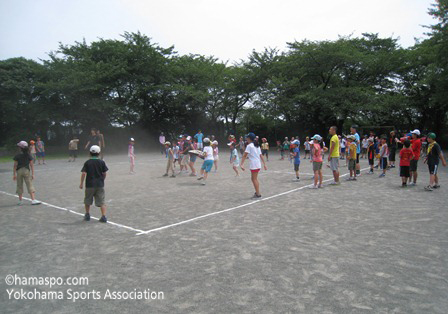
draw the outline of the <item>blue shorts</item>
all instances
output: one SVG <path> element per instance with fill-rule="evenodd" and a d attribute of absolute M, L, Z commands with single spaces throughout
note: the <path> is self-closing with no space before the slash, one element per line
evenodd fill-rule
<path fill-rule="evenodd" d="M 205 160 L 201 168 L 201 169 L 205 170 L 205 172 L 209 173 L 211 170 L 214 163 L 214 160 Z"/>
<path fill-rule="evenodd" d="M 37 157 L 45 157 L 45 152 L 38 152 L 36 153 Z"/>
<path fill-rule="evenodd" d="M 196 161 L 197 157 L 197 155 L 191 154 L 190 155 L 190 162 L 194 162 L 193 163 Z"/>

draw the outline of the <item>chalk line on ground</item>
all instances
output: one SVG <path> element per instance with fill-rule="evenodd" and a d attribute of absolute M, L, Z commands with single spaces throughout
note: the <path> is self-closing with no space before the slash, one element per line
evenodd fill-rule
<path fill-rule="evenodd" d="M 84 217 L 84 214 L 62 207 L 54 205 L 44 202 L 42 202 L 42 206 L 43 205 L 65 211 Z M 137 229 L 121 224 L 110 221 L 108 221 L 107 224 L 110 224 L 120 228 L 122 228 L 135 232 L 144 232 L 143 230 Z M 18 198 L 18 195 L 12 194 L 4 191 L 0 191 L 0 193 Z M 31 201 L 31 199 L 24 197 L 23 198 L 24 200 Z M 93 219 L 98 220 L 100 219 L 92 216 L 90 217 Z"/>
<path fill-rule="evenodd" d="M 262 202 L 288 194 L 307 188 L 314 184 L 307 185 L 274 195 L 247 203 L 230 208 L 215 212 L 199 216 L 186 220 L 156 228 L 149 230 L 140 232 L 135 235 L 144 235 L 155 232 L 181 225 L 191 222 L 209 217 L 231 211 L 237 209 L 249 206 L 257 203 Z M 325 182 L 332 181 L 333 179 L 322 180 L 323 184 Z M 349 173 L 345 173 L 347 174 L 340 175 L 340 178 L 349 175 Z M 371 168 L 365 168 L 360 170 L 363 171 Z"/>

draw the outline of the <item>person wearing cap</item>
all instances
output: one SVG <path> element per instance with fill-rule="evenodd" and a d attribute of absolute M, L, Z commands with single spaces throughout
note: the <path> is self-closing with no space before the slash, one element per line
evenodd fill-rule
<path fill-rule="evenodd" d="M 26 141 L 21 141 L 16 145 L 20 148 L 20 153 L 14 156 L 13 176 L 13 180 L 17 182 L 16 194 L 17 192 L 19 199 L 18 206 L 22 205 L 23 197 L 23 185 L 24 181 L 31 198 L 31 205 L 38 205 L 42 203 L 35 199 L 35 190 L 32 182 L 34 179 L 34 165 L 33 158 L 30 154 L 28 144 Z"/>
<path fill-rule="evenodd" d="M 202 130 L 198 130 L 197 134 L 194 135 L 194 137 L 197 141 L 198 150 L 202 150 L 203 148 L 203 136 L 204 136 L 202 132 L 200 131 Z"/>
<path fill-rule="evenodd" d="M 438 169 L 439 161 L 441 160 L 443 166 L 446 167 L 446 162 L 443 153 L 439 144 L 435 141 L 436 137 L 436 133 L 429 133 L 427 136 L 428 146 L 427 151 L 427 155 L 425 161 L 428 165 L 430 176 L 430 181 L 429 185 L 425 187 L 425 191 L 431 191 L 440 187 L 438 177 Z"/>
<path fill-rule="evenodd" d="M 134 145 L 135 143 L 134 138 L 130 138 L 128 145 L 128 156 L 130 160 L 130 170 L 129 174 L 135 174 L 134 168 L 135 166 L 135 160 Z"/>
<path fill-rule="evenodd" d="M 106 223 L 107 222 L 106 213 L 105 194 L 104 183 L 108 169 L 105 162 L 99 158 L 101 148 L 97 145 L 90 146 L 90 159 L 85 162 L 81 171 L 81 182 L 79 188 L 83 189 L 85 180 L 85 195 L 84 199 L 85 211 L 84 221 L 90 221 L 90 207 L 95 199 L 95 206 L 100 207 L 102 216 L 98 221 Z"/>
<path fill-rule="evenodd" d="M 418 174 L 417 170 L 418 168 L 418 161 L 420 157 L 421 150 L 422 144 L 420 138 L 420 132 L 417 128 L 411 132 L 411 148 L 414 155 L 414 157 L 410 162 L 410 170 L 409 185 L 411 186 L 415 186 L 417 182 Z"/>
<path fill-rule="evenodd" d="M 354 142 L 357 146 L 356 168 L 356 173 L 359 177 L 360 173 L 360 166 L 359 159 L 361 150 L 361 146 L 360 137 L 357 131 L 358 127 L 357 125 L 352 125 L 350 129 L 351 135 L 353 135 L 355 137 L 355 141 Z"/>
<path fill-rule="evenodd" d="M 258 174 L 261 168 L 261 162 L 263 163 L 265 171 L 267 168 L 266 164 L 262 155 L 260 147 L 256 138 L 255 134 L 251 132 L 246 137 L 248 144 L 242 158 L 240 166 L 243 172 L 245 171 L 244 164 L 245 160 L 249 157 L 249 162 L 251 174 L 251 180 L 253 184 L 255 191 L 253 198 L 261 198 L 260 189 L 258 178 Z"/>
<path fill-rule="evenodd" d="M 204 162 L 201 168 L 201 176 L 196 180 L 202 180 L 202 185 L 206 185 L 206 181 L 208 177 L 208 174 L 211 170 L 213 166 L 214 161 L 213 152 L 213 148 L 209 145 L 211 145 L 211 142 L 209 138 L 204 138 L 203 141 L 204 148 L 203 149 Z"/>
<path fill-rule="evenodd" d="M 312 162 L 314 175 L 314 184 L 309 188 L 313 189 L 322 188 L 323 177 L 322 170 L 323 158 L 322 153 L 325 148 L 323 149 L 320 143 L 322 141 L 322 137 L 320 135 L 316 134 L 310 139 L 312 140 L 311 147 L 311 155 L 312 159 L 309 161 Z"/>
<path fill-rule="evenodd" d="M 374 168 L 375 150 L 374 139 L 372 138 L 368 138 L 367 156 L 370 168 L 368 174 L 373 174 L 374 172 Z"/>
<path fill-rule="evenodd" d="M 291 142 L 292 150 L 291 157 L 294 161 L 294 170 L 296 175 L 296 179 L 295 181 L 299 182 L 300 180 L 299 172 L 300 162 L 300 142 L 299 140 L 295 140 Z"/>
<path fill-rule="evenodd" d="M 164 143 L 166 150 L 168 158 L 167 162 L 166 173 L 162 176 L 166 177 L 170 176 L 169 175 L 170 170 L 172 174 L 171 177 L 173 178 L 175 177 L 174 168 L 174 158 L 175 158 L 173 149 L 171 147 L 171 143 L 168 141 Z"/>
<path fill-rule="evenodd" d="M 333 173 L 334 181 L 329 184 L 331 185 L 338 185 L 340 184 L 339 179 L 339 166 L 340 150 L 340 146 L 339 139 L 336 133 L 337 133 L 337 127 L 335 126 L 331 126 L 329 130 L 329 133 L 331 136 L 329 153 L 328 160 L 329 164 L 330 162 L 330 167 Z"/>
<path fill-rule="evenodd" d="M 269 143 L 268 143 L 266 138 L 262 138 L 262 142 L 261 147 L 262 155 L 265 156 L 266 156 L 266 161 L 269 161 Z"/>

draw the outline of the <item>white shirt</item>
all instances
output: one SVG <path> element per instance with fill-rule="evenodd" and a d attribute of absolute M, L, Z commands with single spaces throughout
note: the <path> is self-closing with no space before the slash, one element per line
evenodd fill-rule
<path fill-rule="evenodd" d="M 204 153 L 206 153 L 206 155 L 204 159 L 205 160 L 214 160 L 213 153 L 213 148 L 209 146 L 205 146 L 203 150 Z"/>
<path fill-rule="evenodd" d="M 255 147 L 253 143 L 250 143 L 246 148 L 245 152 L 249 154 L 248 155 L 250 167 L 251 170 L 261 169 L 261 158 L 260 160 L 261 151 L 260 147 Z"/>

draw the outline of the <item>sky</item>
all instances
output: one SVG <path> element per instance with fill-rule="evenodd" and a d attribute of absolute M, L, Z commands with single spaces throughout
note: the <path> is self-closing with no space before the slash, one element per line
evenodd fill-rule
<path fill-rule="evenodd" d="M 287 49 L 287 43 L 306 39 L 315 41 L 322 40 L 334 40 L 341 36 L 359 36 L 364 32 L 377 33 L 382 37 L 397 37 L 401 46 L 408 47 L 415 43 L 415 38 L 424 39 L 426 30 L 423 26 L 436 23 L 427 13 L 434 0 L 259 0 L 44 0 L 0 0 L 0 60 L 16 57 L 23 57 L 36 60 L 48 58 L 48 53 L 57 50 L 60 43 L 71 45 L 84 39 L 89 43 L 99 39 L 119 39 L 124 32 L 141 32 L 163 47 L 175 46 L 175 51 L 181 54 L 198 54 L 217 57 L 222 61 L 231 63 L 246 59 L 253 50 L 260 51 L 267 47 L 276 48 L 282 51 Z"/>

